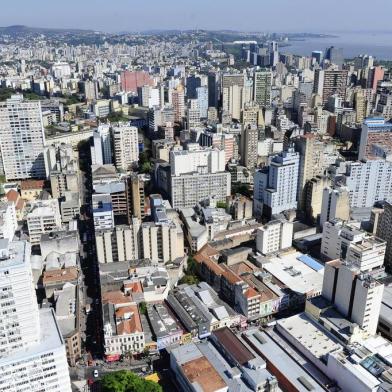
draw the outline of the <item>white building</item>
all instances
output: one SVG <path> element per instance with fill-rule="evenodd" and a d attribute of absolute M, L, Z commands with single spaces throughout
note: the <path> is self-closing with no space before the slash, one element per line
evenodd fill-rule
<path fill-rule="evenodd" d="M 256 247 L 257 251 L 265 255 L 287 248 L 291 247 L 292 243 L 293 233 L 293 223 L 282 219 L 272 221 L 261 227 L 257 230 L 256 243 Z"/>
<path fill-rule="evenodd" d="M 61 228 L 61 218 L 58 200 L 56 199 L 50 199 L 48 200 L 42 200 L 30 202 L 28 209 L 27 220 L 27 224 L 30 242 L 33 245 L 37 245 L 40 243 L 41 235 Z"/>
<path fill-rule="evenodd" d="M 3 316 L 0 320 L 0 327 L 2 332 L 0 336 L 0 390 L 15 392 L 39 392 L 43 391 L 64 392 L 70 392 L 71 388 L 64 342 L 51 309 L 44 309 L 39 312 L 33 281 L 30 260 L 30 244 L 24 241 L 9 242 L 3 238 L 0 242 L 0 288 L 2 293 L 0 301 Z"/>
<path fill-rule="evenodd" d="M 136 127 L 132 127 L 125 124 L 120 124 L 117 126 L 113 127 L 112 131 L 113 133 L 114 151 L 114 155 L 115 165 L 117 169 L 126 171 L 130 170 L 136 166 L 138 162 L 139 158 L 138 139 L 138 131 Z"/>
<path fill-rule="evenodd" d="M 111 229 L 114 228 L 114 216 L 113 211 L 112 200 L 110 194 L 92 194 L 92 206 L 93 212 L 94 226 L 95 230 Z"/>
<path fill-rule="evenodd" d="M 384 285 L 376 280 L 371 274 L 365 273 L 356 265 L 352 263 L 335 260 L 325 264 L 324 277 L 322 292 L 322 296 L 335 305 L 339 312 L 345 317 L 358 325 L 358 326 L 371 335 L 375 335 L 377 330 L 378 321 L 382 300 Z"/>
<path fill-rule="evenodd" d="M 10 202 L 0 202 L 0 239 L 6 238 L 11 242 L 14 236 L 17 227 L 17 223 L 16 212 L 14 203 Z"/>
<path fill-rule="evenodd" d="M 92 164 L 94 165 L 113 164 L 112 151 L 112 146 L 110 128 L 109 124 L 101 124 L 93 133 L 93 144 L 91 147 L 91 156 Z"/>
<path fill-rule="evenodd" d="M 268 216 L 274 215 L 286 210 L 295 209 L 297 206 L 297 193 L 299 169 L 299 154 L 290 148 L 288 151 L 285 151 L 273 157 L 267 169 L 256 171 L 254 179 L 254 211 L 256 215 L 260 215 L 264 212 Z"/>
<path fill-rule="evenodd" d="M 21 180 L 31 178 L 45 178 L 44 148 L 45 142 L 45 138 L 41 110 L 40 101 L 28 101 L 23 99 L 23 95 L 15 95 L 8 99 L 4 102 L 0 103 L 0 151 L 5 175 L 7 180 Z"/>
<path fill-rule="evenodd" d="M 208 148 L 205 149 L 199 148 L 195 150 L 170 151 L 170 158 L 171 172 L 172 176 L 178 176 L 182 174 L 187 174 L 197 172 L 204 174 L 209 173 L 225 172 L 225 151 L 223 150 Z"/>
<path fill-rule="evenodd" d="M 321 247 L 321 255 L 327 259 L 331 260 L 342 259 L 355 265 L 363 271 L 369 271 L 380 267 L 384 264 L 384 260 L 386 249 L 386 242 L 360 229 L 353 223 L 345 223 L 340 220 L 332 220 L 334 221 L 324 223 Z"/>

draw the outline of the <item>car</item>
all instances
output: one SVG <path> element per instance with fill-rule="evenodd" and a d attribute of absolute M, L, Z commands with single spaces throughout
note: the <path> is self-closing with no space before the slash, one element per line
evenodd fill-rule
<path fill-rule="evenodd" d="M 99 375 L 99 373 L 97 369 L 95 369 L 93 373 L 93 375 L 96 379 Z"/>

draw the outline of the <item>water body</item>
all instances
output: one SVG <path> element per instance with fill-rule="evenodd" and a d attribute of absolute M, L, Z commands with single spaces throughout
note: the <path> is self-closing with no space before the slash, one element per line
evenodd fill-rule
<path fill-rule="evenodd" d="M 392 32 L 387 33 L 375 32 L 364 32 L 346 33 L 333 32 L 329 33 L 337 37 L 316 38 L 311 38 L 300 41 L 289 41 L 290 46 L 282 47 L 280 48 L 280 52 L 292 53 L 293 54 L 305 56 L 310 56 L 313 50 L 321 50 L 324 52 L 327 47 L 333 46 L 343 48 L 345 58 L 352 58 L 360 54 L 367 54 L 381 60 L 392 60 Z"/>

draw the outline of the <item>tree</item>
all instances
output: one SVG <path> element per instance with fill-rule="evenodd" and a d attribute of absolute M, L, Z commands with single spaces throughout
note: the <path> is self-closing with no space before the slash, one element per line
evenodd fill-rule
<path fill-rule="evenodd" d="M 146 315 L 147 313 L 147 307 L 146 302 L 141 302 L 139 305 L 139 309 L 140 313 Z"/>
<path fill-rule="evenodd" d="M 162 392 L 161 386 L 151 381 L 146 380 L 138 376 L 134 373 L 126 370 L 122 370 L 107 374 L 101 378 L 102 392 Z"/>
<path fill-rule="evenodd" d="M 196 262 L 192 256 L 189 256 L 187 262 L 187 268 L 185 271 L 185 275 L 180 279 L 178 283 L 181 284 L 189 284 L 187 285 L 197 284 L 201 281 L 200 280 L 197 274 L 197 269 Z"/>

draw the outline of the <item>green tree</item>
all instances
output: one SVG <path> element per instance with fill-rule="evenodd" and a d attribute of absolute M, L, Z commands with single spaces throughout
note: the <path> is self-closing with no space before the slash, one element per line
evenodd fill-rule
<path fill-rule="evenodd" d="M 103 392 L 162 392 L 161 386 L 151 381 L 148 381 L 127 370 L 115 371 L 117 372 L 110 373 L 102 377 L 101 382 Z"/>
<path fill-rule="evenodd" d="M 140 313 L 146 315 L 147 313 L 147 307 L 146 302 L 141 302 L 139 305 L 139 309 Z"/>

